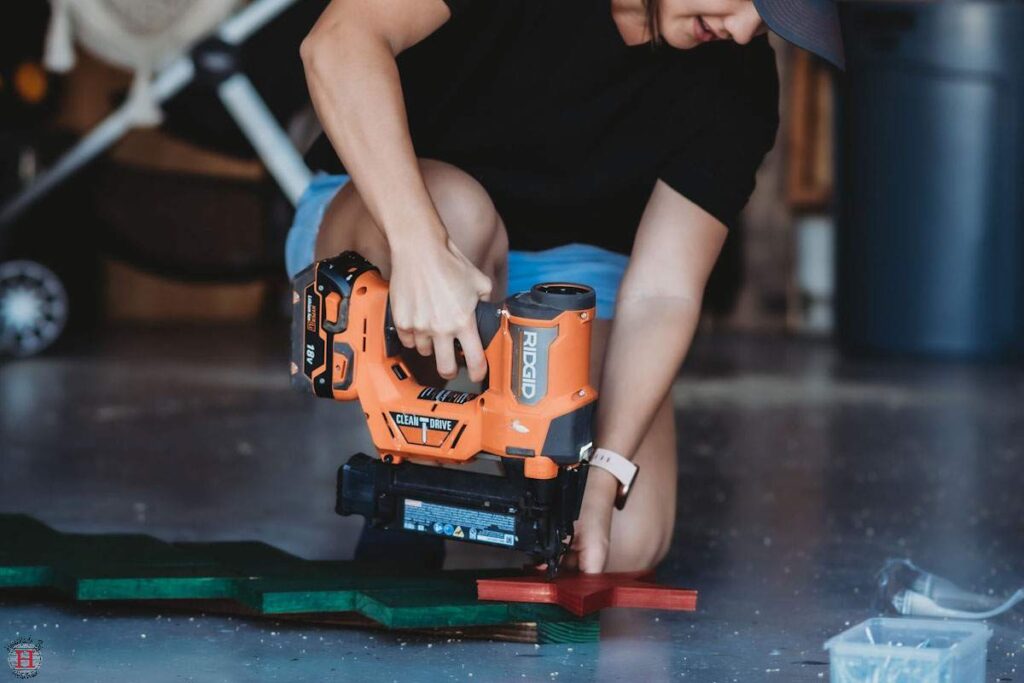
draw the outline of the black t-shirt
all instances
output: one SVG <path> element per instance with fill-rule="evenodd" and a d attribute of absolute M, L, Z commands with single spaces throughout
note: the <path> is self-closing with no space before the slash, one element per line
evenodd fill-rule
<path fill-rule="evenodd" d="M 774 53 L 763 34 L 743 47 L 730 41 L 713 42 L 687 50 L 645 44 L 630 46 L 623 41 L 611 14 L 611 0 L 446 0 L 454 16 L 425 40 L 399 54 L 398 62 L 413 143 L 419 157 L 447 161 L 472 175 L 486 188 L 507 226 L 511 249 L 537 250 L 577 241 L 628 253 L 649 195 L 659 178 L 730 227 L 753 191 L 756 170 L 774 141 L 778 123 L 778 84 Z M 309 166 L 335 173 L 344 170 L 326 136 L 321 136 L 307 155 Z"/>

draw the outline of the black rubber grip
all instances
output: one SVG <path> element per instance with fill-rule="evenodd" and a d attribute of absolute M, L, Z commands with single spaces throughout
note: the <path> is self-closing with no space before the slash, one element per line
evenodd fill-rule
<path fill-rule="evenodd" d="M 500 305 L 481 300 L 477 305 L 475 311 L 477 326 L 483 349 L 486 350 L 501 326 Z M 388 298 L 385 315 L 385 334 L 386 352 L 388 357 L 397 356 L 401 350 L 402 345 L 393 322 L 390 304 L 390 298 Z M 455 343 L 457 348 L 462 348 L 457 339 Z"/>
<path fill-rule="evenodd" d="M 476 309 L 476 316 L 477 326 L 481 340 L 482 346 L 486 350 L 500 327 L 501 323 L 500 310 L 500 305 L 482 300 L 478 302 Z"/>

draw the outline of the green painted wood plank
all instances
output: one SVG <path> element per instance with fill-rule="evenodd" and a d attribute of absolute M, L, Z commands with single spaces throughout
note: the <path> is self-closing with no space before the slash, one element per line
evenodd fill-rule
<path fill-rule="evenodd" d="M 161 575 L 148 578 L 79 578 L 75 580 L 74 588 L 68 591 L 76 600 L 145 600 L 168 599 L 221 599 L 234 597 L 236 579 L 230 578 L 201 576 L 187 577 Z"/>
<path fill-rule="evenodd" d="M 0 589 L 7 588 L 39 588 L 51 586 L 54 581 L 53 570 L 47 566 L 29 566 L 14 565 L 10 566 L 0 566 Z"/>
<path fill-rule="evenodd" d="M 419 628 L 449 626 L 490 625 L 509 622 L 507 606 L 501 603 L 493 605 L 477 600 L 474 584 L 454 584 L 443 590 L 419 589 L 373 589 L 361 591 L 356 602 L 357 611 L 379 622 L 394 628 Z"/>
<path fill-rule="evenodd" d="M 382 588 L 396 585 L 396 579 L 391 577 L 373 577 L 335 576 L 318 574 L 313 576 L 281 578 L 255 578 L 237 584 L 236 599 L 251 608 L 264 614 L 314 612 L 349 611 L 356 609 L 355 598 L 359 591 L 376 587 Z"/>
<path fill-rule="evenodd" d="M 405 629 L 513 627 L 518 624 L 536 624 L 537 637 L 545 642 L 588 642 L 599 637 L 596 615 L 581 619 L 556 605 L 479 601 L 476 597 L 476 579 L 515 575 L 513 570 L 457 570 L 408 573 L 403 567 L 355 562 L 305 560 L 260 542 L 168 543 L 143 534 L 63 534 L 25 515 L 0 515 L 0 588 L 51 588 L 73 600 L 189 601 L 206 600 L 218 604 L 237 604 L 240 610 L 264 615 L 359 614 L 388 628 Z"/>
<path fill-rule="evenodd" d="M 309 562 L 265 543 L 252 541 L 227 541 L 223 542 L 180 542 L 172 544 L 181 551 L 242 574 L 255 571 L 261 575 L 275 574 L 280 573 L 286 575 L 290 568 L 309 566 Z"/>
<path fill-rule="evenodd" d="M 52 584 L 54 577 L 52 566 L 54 561 L 60 557 L 62 534 L 35 519 L 25 515 L 0 515 L 0 588 L 25 588 L 48 587 Z"/>
<path fill-rule="evenodd" d="M 145 599 L 234 598 L 235 584 L 240 577 L 239 572 L 218 562 L 191 551 L 146 535 L 132 534 L 93 535 L 89 534 L 67 534 L 64 538 L 66 552 L 55 564 L 56 586 L 76 600 L 140 600 Z"/>
<path fill-rule="evenodd" d="M 600 639 L 600 625 L 598 613 L 593 613 L 586 617 L 563 621 L 537 621 L 538 643 L 576 643 L 595 642 Z"/>

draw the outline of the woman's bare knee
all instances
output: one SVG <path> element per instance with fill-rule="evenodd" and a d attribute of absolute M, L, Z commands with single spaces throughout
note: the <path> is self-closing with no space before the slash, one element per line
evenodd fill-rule
<path fill-rule="evenodd" d="M 656 509 L 655 506 L 649 506 L 644 510 L 635 510 L 633 515 L 627 517 L 625 510 L 614 512 L 613 529 L 606 571 L 636 571 L 654 568 L 666 556 L 671 546 L 675 522 L 675 510 Z M 637 533 L 636 529 L 642 529 L 643 533 Z"/>
<path fill-rule="evenodd" d="M 664 540 L 669 534 L 663 529 L 659 529 L 657 525 L 648 525 L 642 534 L 632 534 L 624 538 L 614 538 L 610 547 L 605 572 L 614 572 L 641 571 L 654 568 L 664 558 L 670 545 Z"/>
<path fill-rule="evenodd" d="M 481 269 L 492 268 L 493 260 L 507 256 L 508 243 L 504 225 L 486 189 L 471 176 L 455 166 L 434 160 L 422 160 L 420 164 L 424 179 L 433 202 L 451 239 L 462 253 Z"/>
<path fill-rule="evenodd" d="M 460 251 L 492 279 L 497 276 L 497 270 L 507 257 L 508 240 L 504 225 L 485 189 L 471 176 L 452 165 L 433 160 L 420 160 L 420 166 L 428 191 L 449 236 Z M 325 212 L 316 243 L 316 259 L 327 258 L 348 249 L 357 251 L 377 266 L 386 280 L 390 277 L 390 250 L 385 232 L 374 221 L 353 183 L 347 183 L 334 197 Z"/>
<path fill-rule="evenodd" d="M 346 250 L 354 250 L 379 268 L 385 278 L 389 278 L 390 264 L 390 252 L 386 236 L 378 227 L 367 209 L 353 183 L 349 182 L 335 194 L 325 211 L 318 233 L 315 249 L 315 256 L 317 260 L 334 256 Z"/>

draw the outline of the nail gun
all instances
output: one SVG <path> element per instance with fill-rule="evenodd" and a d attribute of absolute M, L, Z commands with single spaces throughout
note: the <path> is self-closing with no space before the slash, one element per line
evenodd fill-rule
<path fill-rule="evenodd" d="M 391 316 L 388 287 L 379 270 L 356 252 L 348 251 L 313 264 L 293 278 L 292 385 L 299 391 L 342 401 L 359 399 L 378 457 L 357 453 L 338 469 L 336 513 L 363 515 L 372 526 L 526 551 L 537 562 L 547 562 L 549 575 L 554 575 L 571 542 L 586 482 L 597 393 L 589 383 L 591 324 L 596 310 L 593 288 L 572 283 L 541 283 L 498 304 L 478 302 L 476 320 L 489 369 L 479 394 L 420 385 L 400 355 L 402 347 Z M 457 467 L 480 457 L 500 460 L 504 477 Z M 417 464 L 416 460 L 438 463 L 441 467 Z"/>

